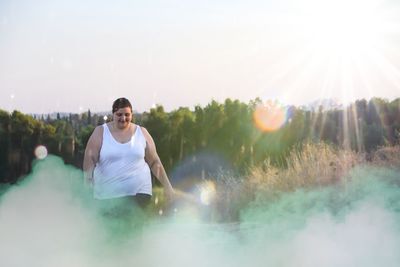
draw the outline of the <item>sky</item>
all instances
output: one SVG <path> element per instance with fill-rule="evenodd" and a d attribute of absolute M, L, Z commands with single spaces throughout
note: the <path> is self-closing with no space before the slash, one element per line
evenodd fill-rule
<path fill-rule="evenodd" d="M 28 113 L 103 111 L 110 111 L 113 100 L 123 96 L 131 100 L 135 110 L 143 112 L 160 103 L 168 111 L 183 106 L 192 108 L 196 105 L 204 106 L 213 99 L 222 102 L 227 98 L 236 99 L 246 102 L 259 97 L 263 100 L 274 99 L 286 104 L 303 105 L 319 99 L 332 98 L 344 104 L 362 98 L 380 97 L 392 100 L 400 96 L 400 0 L 283 0 L 279 1 L 261 0 L 178 1 L 152 0 L 146 1 L 118 0 L 114 1 L 0 0 L 0 109 L 11 111 L 16 109 Z"/>

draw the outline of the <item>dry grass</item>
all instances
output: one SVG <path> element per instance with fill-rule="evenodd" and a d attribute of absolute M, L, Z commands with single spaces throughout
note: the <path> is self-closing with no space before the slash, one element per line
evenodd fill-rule
<path fill-rule="evenodd" d="M 400 145 L 396 145 L 398 146 L 384 147 L 380 148 L 373 153 L 372 154 L 370 158 L 371 160 L 371 164 L 375 166 L 382 167 L 386 167 L 399 169 L 400 167 Z"/>
<path fill-rule="evenodd" d="M 292 150 L 287 159 L 287 165 L 284 169 L 273 165 L 267 159 L 262 166 L 254 167 L 248 176 L 244 177 L 234 177 L 231 175 L 222 175 L 214 180 L 217 193 L 212 205 L 210 207 L 215 215 L 213 221 L 236 221 L 239 217 L 240 211 L 256 198 L 257 194 L 269 198 L 274 198 L 282 192 L 290 192 L 303 188 L 317 188 L 336 184 L 345 185 L 350 176 L 349 173 L 356 165 L 365 164 L 380 167 L 389 167 L 400 168 L 400 146 L 388 147 L 381 148 L 368 156 L 368 162 L 366 155 L 349 150 L 339 149 L 324 143 L 309 143 L 304 145 L 299 149 L 297 148 Z"/>
<path fill-rule="evenodd" d="M 304 144 L 299 152 L 293 150 L 289 155 L 287 159 L 287 168 L 282 169 L 272 166 L 269 161 L 265 162 L 264 166 L 254 168 L 248 178 L 248 181 L 253 189 L 262 189 L 270 191 L 292 191 L 298 188 L 304 188 L 320 186 L 341 182 L 350 170 L 356 165 L 365 162 L 364 156 L 352 151 L 334 149 L 333 147 L 323 143 L 316 144 Z"/>
<path fill-rule="evenodd" d="M 216 206 L 222 214 L 223 220 L 236 220 L 242 208 L 255 199 L 257 193 L 262 192 L 263 197 L 273 197 L 281 192 L 289 192 L 301 188 L 312 188 L 345 182 L 347 175 L 352 168 L 359 164 L 365 163 L 365 155 L 359 154 L 353 151 L 335 149 L 331 146 L 323 143 L 311 144 L 313 143 L 303 144 L 300 150 L 296 149 L 292 150 L 287 159 L 287 168 L 280 168 L 273 165 L 267 159 L 263 165 L 253 168 L 248 176 L 241 179 L 230 177 L 224 177 L 218 180 L 217 185 L 218 196 Z"/>

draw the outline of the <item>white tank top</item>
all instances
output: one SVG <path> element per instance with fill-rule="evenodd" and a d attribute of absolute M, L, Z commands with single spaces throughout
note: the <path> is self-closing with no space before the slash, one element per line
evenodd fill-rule
<path fill-rule="evenodd" d="M 96 165 L 94 171 L 94 198 L 99 199 L 104 199 L 135 195 L 139 193 L 152 194 L 151 173 L 148 165 L 144 160 L 146 144 L 146 140 L 139 125 L 136 126 L 135 132 L 130 141 L 126 143 L 121 143 L 114 139 L 107 125 L 103 123 L 103 139 L 98 163 Z"/>

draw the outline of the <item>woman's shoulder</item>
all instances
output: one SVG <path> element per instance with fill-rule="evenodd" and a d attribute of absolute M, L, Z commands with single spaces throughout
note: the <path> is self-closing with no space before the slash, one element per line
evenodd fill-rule
<path fill-rule="evenodd" d="M 139 127 L 141 131 L 143 136 L 145 137 L 146 141 L 148 141 L 153 138 L 151 136 L 150 134 L 146 128 L 142 126 L 138 125 L 136 126 Z"/>
<path fill-rule="evenodd" d="M 105 124 L 96 126 L 93 132 L 93 135 L 100 137 L 102 137 L 104 128 L 104 126 L 103 125 Z"/>
<path fill-rule="evenodd" d="M 95 130 L 100 131 L 102 131 L 105 126 L 109 127 L 110 122 L 102 124 L 96 126 L 95 129 Z"/>
<path fill-rule="evenodd" d="M 145 136 L 148 135 L 149 135 L 149 133 L 145 127 L 140 125 L 137 125 L 137 128 L 138 126 L 141 131 Z"/>

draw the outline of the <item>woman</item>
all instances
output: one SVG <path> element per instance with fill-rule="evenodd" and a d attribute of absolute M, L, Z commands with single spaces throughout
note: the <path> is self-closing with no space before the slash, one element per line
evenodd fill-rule
<path fill-rule="evenodd" d="M 113 119 L 112 121 L 96 127 L 88 141 L 85 152 L 83 167 L 87 181 L 93 185 L 95 199 L 122 199 L 137 202 L 135 203 L 144 209 L 150 202 L 152 193 L 151 171 L 164 187 L 164 190 L 167 200 L 171 200 L 174 192 L 163 166 L 156 151 L 155 144 L 151 136 L 146 129 L 138 125 L 131 123 L 132 117 L 132 106 L 128 99 L 124 98 L 120 98 L 115 100 L 112 107 Z"/>

